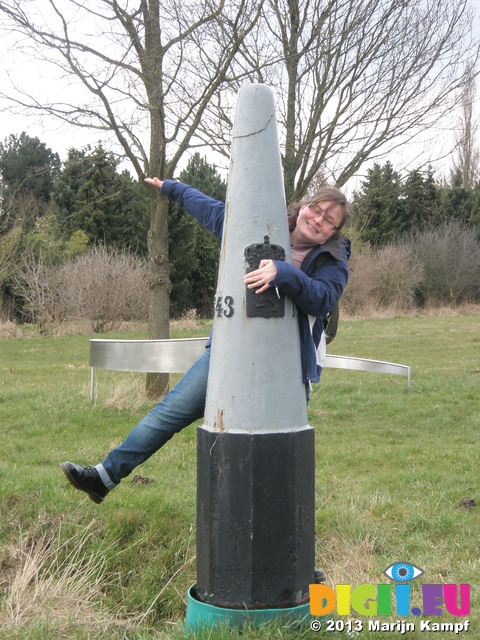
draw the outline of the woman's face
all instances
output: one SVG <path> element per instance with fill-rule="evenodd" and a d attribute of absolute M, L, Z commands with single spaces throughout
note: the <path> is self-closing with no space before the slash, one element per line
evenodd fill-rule
<path fill-rule="evenodd" d="M 291 238 L 292 244 L 321 244 L 333 236 L 337 227 L 341 225 L 342 219 L 342 211 L 340 205 L 336 204 L 331 201 L 326 201 L 311 205 L 304 203 L 301 207 L 296 222 L 296 226 L 290 234 Z"/>

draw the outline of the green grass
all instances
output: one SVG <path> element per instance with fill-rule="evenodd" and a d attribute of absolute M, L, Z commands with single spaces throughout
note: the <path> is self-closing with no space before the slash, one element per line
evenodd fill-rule
<path fill-rule="evenodd" d="M 154 480 L 151 484 L 124 482 L 99 507 L 68 485 L 58 465 L 64 459 L 95 465 L 153 405 L 143 397 L 144 375 L 97 371 L 96 401 L 89 402 L 88 337 L 79 336 L 14 338 L 0 341 L 0 638 L 182 638 L 187 590 L 195 580 L 196 430 L 190 426 L 135 472 Z M 479 507 L 463 508 L 460 501 L 467 496 L 480 506 L 478 455 L 480 440 L 480 315 L 466 315 L 342 321 L 329 353 L 385 360 L 412 366 L 412 392 L 403 376 L 325 369 L 310 399 L 309 419 L 316 432 L 316 564 L 326 570 L 328 585 L 384 582 L 383 570 L 394 561 L 409 561 L 426 571 L 412 586 L 412 606 L 420 604 L 421 583 L 469 583 L 471 587 L 471 636 L 480 638 L 479 553 L 480 525 Z M 314 632 L 274 626 L 242 630 L 214 629 L 205 638 L 313 638 Z M 425 638 L 419 630 L 411 634 L 362 632 L 361 638 Z M 175 329 L 172 338 L 208 334 L 208 322 L 190 330 Z M 145 334 L 118 332 L 107 337 L 146 338 Z M 326 634 L 327 638 L 347 638 L 346 631 Z M 446 613 L 439 621 L 458 621 Z M 434 637 L 453 637 L 453 633 L 439 632 Z"/>

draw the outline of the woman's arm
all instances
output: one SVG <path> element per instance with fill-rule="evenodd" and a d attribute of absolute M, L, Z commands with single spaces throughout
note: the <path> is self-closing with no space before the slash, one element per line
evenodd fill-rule
<path fill-rule="evenodd" d="M 311 276 L 290 264 L 285 262 L 275 261 L 277 272 L 272 284 L 277 287 L 295 303 L 300 310 L 309 315 L 317 316 L 325 315 L 331 311 L 340 298 L 348 280 L 348 263 L 332 258 L 316 269 Z"/>
<path fill-rule="evenodd" d="M 179 182 L 171 180 L 162 180 L 155 178 L 145 178 L 146 183 L 159 188 L 162 194 L 168 198 L 174 201 L 183 209 L 197 220 L 214 235 L 217 239 L 221 240 L 223 231 L 223 226 L 225 211 L 225 205 L 223 202 L 216 200 L 189 186 Z"/>
<path fill-rule="evenodd" d="M 344 262 L 331 258 L 314 270 L 313 274 L 309 275 L 289 263 L 273 260 L 262 260 L 258 269 L 244 275 L 244 281 L 248 288 L 256 289 L 255 293 L 262 293 L 271 286 L 276 287 L 283 292 L 306 314 L 315 316 L 325 315 L 331 311 L 342 294 L 348 279 L 348 265 Z"/>

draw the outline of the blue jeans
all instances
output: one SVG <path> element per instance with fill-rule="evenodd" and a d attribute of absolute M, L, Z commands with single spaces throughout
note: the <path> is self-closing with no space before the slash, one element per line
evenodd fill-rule
<path fill-rule="evenodd" d="M 104 483 L 109 489 L 113 488 L 136 467 L 145 461 L 166 443 L 174 435 L 193 422 L 203 417 L 205 406 L 207 383 L 210 360 L 210 347 L 202 355 L 163 400 L 146 416 L 134 427 L 123 443 L 109 453 L 106 459 L 100 464 L 95 467 Z"/>

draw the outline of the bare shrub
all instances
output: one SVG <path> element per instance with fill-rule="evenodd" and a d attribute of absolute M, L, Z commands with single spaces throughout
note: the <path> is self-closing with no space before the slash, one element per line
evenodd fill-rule
<path fill-rule="evenodd" d="M 98 246 L 62 265 L 60 272 L 62 287 L 60 303 L 69 319 L 88 319 L 91 323 L 93 331 L 97 333 L 117 329 L 123 321 L 148 320 L 148 290 L 147 267 L 145 260 L 127 252 L 107 249 L 103 246 Z"/>
<path fill-rule="evenodd" d="M 7 280 L 15 266 L 17 259 L 17 254 L 18 248 L 21 242 L 21 235 L 22 231 L 20 226 L 17 225 L 8 231 L 4 231 L 0 226 L 0 287 Z"/>
<path fill-rule="evenodd" d="M 423 277 L 418 289 L 422 302 L 427 306 L 435 305 L 443 303 L 454 305 L 464 302 L 474 302 L 480 299 L 480 244 L 474 230 L 459 221 L 451 220 L 441 225 L 418 232 L 411 237 L 411 244 L 423 266 Z"/>
<path fill-rule="evenodd" d="M 15 294 L 23 300 L 22 313 L 41 330 L 49 323 L 59 319 L 58 297 L 61 286 L 56 270 L 41 257 L 27 256 L 22 263 L 14 273 L 13 277 Z"/>
<path fill-rule="evenodd" d="M 406 243 L 399 244 L 389 244 L 376 251 L 374 258 L 375 284 L 372 293 L 377 308 L 393 308 L 400 312 L 410 309 L 415 303 L 415 292 L 422 279 L 423 273 L 422 265 L 410 245 Z"/>
<path fill-rule="evenodd" d="M 389 244 L 375 250 L 368 246 L 360 246 L 357 250 L 352 252 L 352 256 L 349 262 L 350 272 L 349 280 L 342 298 L 342 311 L 347 315 L 376 315 L 380 312 L 385 310 L 396 313 L 408 311 L 417 307 L 417 292 L 423 281 L 424 275 L 424 269 L 421 257 L 415 249 L 411 239 L 402 242 Z"/>
<path fill-rule="evenodd" d="M 374 301 L 373 292 L 375 288 L 377 274 L 374 266 L 373 253 L 370 247 L 366 246 L 357 250 L 353 250 L 352 255 L 349 261 L 349 268 L 350 272 L 349 279 L 341 300 L 341 312 L 350 315 L 361 315 L 370 307 L 374 307 Z"/>

